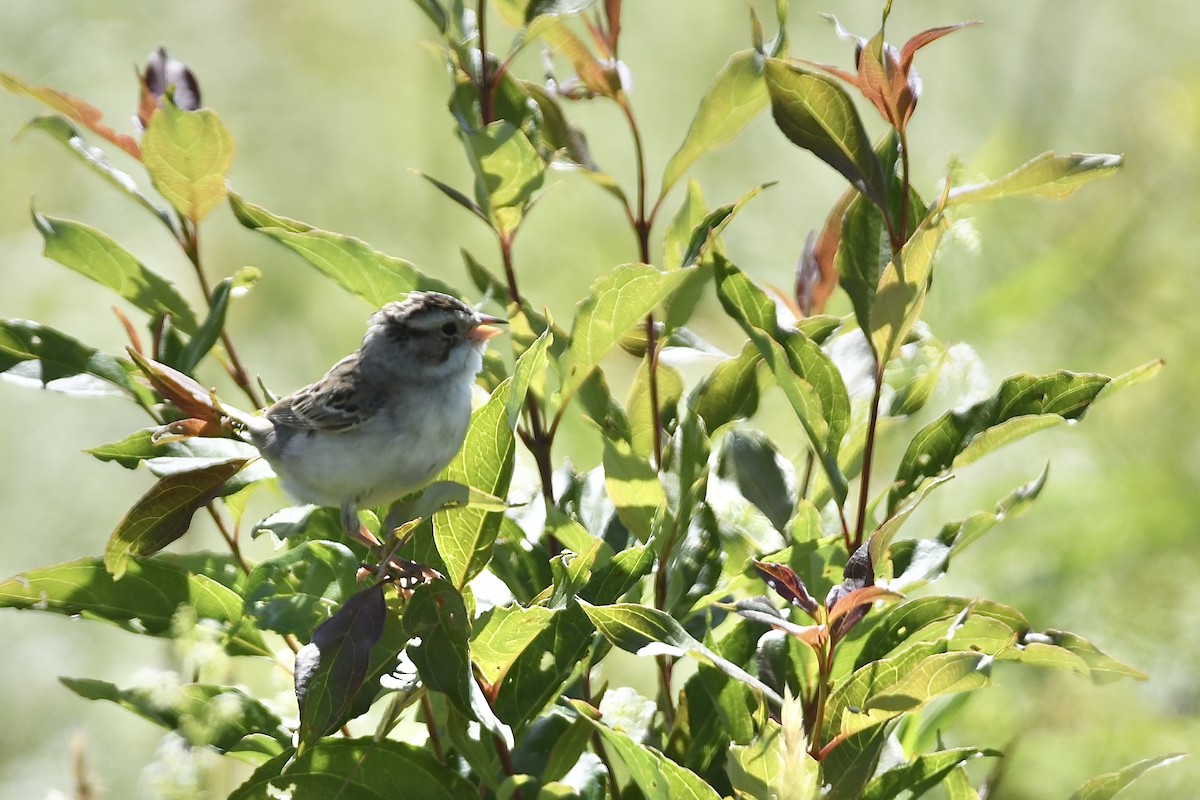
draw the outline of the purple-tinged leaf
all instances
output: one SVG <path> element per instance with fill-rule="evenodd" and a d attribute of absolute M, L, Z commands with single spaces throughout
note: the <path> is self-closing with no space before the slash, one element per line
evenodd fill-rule
<path fill-rule="evenodd" d="M 378 584 L 349 598 L 335 614 L 324 621 L 313 631 L 312 640 L 297 653 L 295 661 L 295 689 L 300 715 L 298 749 L 301 754 L 319 739 L 341 726 L 345 721 L 368 672 L 371 651 L 382 635 L 387 612 L 383 584 Z"/>

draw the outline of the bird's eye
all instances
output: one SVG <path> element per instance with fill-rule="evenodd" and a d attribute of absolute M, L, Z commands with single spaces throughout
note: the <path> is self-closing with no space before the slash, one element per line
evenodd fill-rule
<path fill-rule="evenodd" d="M 442 325 L 440 329 L 442 333 L 448 336 L 455 335 L 458 331 L 457 325 L 452 322 L 447 322 Z"/>

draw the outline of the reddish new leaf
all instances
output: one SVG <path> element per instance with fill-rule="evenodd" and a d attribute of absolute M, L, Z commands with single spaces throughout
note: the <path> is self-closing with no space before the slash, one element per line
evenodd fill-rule
<path fill-rule="evenodd" d="M 899 64 L 901 72 L 907 74 L 911 67 L 915 52 L 936 40 L 959 29 L 982 24 L 981 21 L 976 20 L 932 28 L 921 32 L 910 38 L 904 45 L 900 53 Z"/>
<path fill-rule="evenodd" d="M 752 565 L 769 587 L 789 602 L 805 611 L 808 615 L 816 620 L 819 604 L 809 593 L 801 578 L 788 566 L 777 563 L 771 563 L 754 560 Z"/>
<path fill-rule="evenodd" d="M 85 127 L 123 150 L 136 159 L 141 160 L 140 146 L 134 138 L 125 134 L 120 134 L 101 122 L 103 115 L 101 111 L 83 100 L 51 87 L 29 85 L 10 73 L 0 72 L 0 87 L 16 94 L 24 94 L 42 103 L 56 112 Z"/>

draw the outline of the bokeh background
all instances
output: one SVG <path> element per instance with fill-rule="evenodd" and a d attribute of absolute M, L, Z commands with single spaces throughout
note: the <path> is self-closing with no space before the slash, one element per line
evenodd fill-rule
<path fill-rule="evenodd" d="M 1053 462 L 1048 488 L 1029 513 L 1004 525 L 957 561 L 937 591 L 983 594 L 1024 609 L 1036 626 L 1071 629 L 1149 674 L 1150 680 L 1098 687 L 1067 675 L 1006 668 L 967 707 L 946 741 L 1012 748 L 1001 798 L 1062 798 L 1088 777 L 1134 760 L 1200 745 L 1200 649 L 1196 522 L 1200 481 L 1198 270 L 1198 57 L 1194 10 L 1181 0 L 1131 6 L 1118 0 L 1001 4 L 972 0 L 898 1 L 888 30 L 896 42 L 925 27 L 972 18 L 988 23 L 937 42 L 917 57 L 926 89 L 911 130 L 915 182 L 929 196 L 955 153 L 969 175 L 998 175 L 1043 150 L 1123 153 L 1126 168 L 1065 202 L 1013 201 L 980 208 L 973 221 L 980 248 L 954 247 L 941 264 L 926 319 L 942 341 L 971 344 L 992 386 L 1010 372 L 1067 369 L 1115 374 L 1156 357 L 1168 360 L 1162 376 L 1103 402 L 1080 424 L 1041 434 L 974 468 L 932 498 L 909 532 L 988 505 Z M 423 43 L 435 34 L 413 3 L 363 0 L 347 3 L 153 3 L 146 0 L 6 2 L 0 27 L 0 69 L 87 98 L 120 130 L 129 130 L 137 94 L 132 67 L 160 43 L 189 63 L 238 143 L 231 181 L 246 198 L 284 215 L 357 236 L 465 288 L 460 247 L 496 266 L 495 246 L 480 225 L 409 171 L 414 167 L 466 188 L 469 175 L 445 108 L 448 76 Z M 0 799 L 72 796 L 71 755 L 81 747 L 111 798 L 161 796 L 163 774 L 195 766 L 154 728 L 111 705 L 80 700 L 57 683 L 57 676 L 97 677 L 128 685 L 180 662 L 168 645 L 94 623 L 3 610 L 0 629 Z M 190 268 L 161 229 L 46 137 L 11 138 L 41 108 L 28 99 L 0 94 L 0 317 L 37 319 L 115 353 L 124 343 L 106 292 L 44 258 L 28 207 L 97 225 L 198 301 Z M 144 421 L 118 400 L 85 400 L 0 382 L 0 574 L 99 553 L 117 520 L 151 479 L 89 458 L 82 449 L 121 438 Z M 224 206 L 204 226 L 204 258 L 214 277 L 254 264 L 265 277 L 231 312 L 231 327 L 244 360 L 272 386 L 290 391 L 356 345 L 370 308 L 334 289 L 298 259 L 238 226 Z M 746 4 L 713 0 L 626 0 L 622 55 L 634 74 L 633 103 L 643 126 L 651 174 L 656 176 L 679 144 L 703 90 L 731 52 L 750 46 Z M 706 158 L 693 170 L 714 206 L 767 179 L 780 181 L 745 210 L 726 235 L 731 258 L 759 280 L 787 287 L 804 238 L 842 189 L 835 173 L 788 144 L 764 115 L 731 146 Z M 564 175 L 522 231 L 515 258 L 527 293 L 565 320 L 593 277 L 635 257 L 634 242 L 611 198 L 581 179 Z M 793 54 L 848 65 L 851 50 L 816 13 L 835 12 L 852 31 L 873 34 L 879 14 L 870 2 L 795 0 L 789 23 Z M 597 161 L 629 186 L 633 171 L 629 137 L 614 107 L 578 105 L 569 110 L 587 130 Z M 1125 797 L 1194 797 L 1200 774 L 1194 759 L 1146 776 Z M 714 312 L 697 323 L 720 342 L 734 340 Z M 912 429 L 892 432 L 879 463 L 895 457 Z M 184 546 L 215 546 L 213 533 L 198 526 Z M 526 78 L 541 74 L 533 51 L 516 66 Z M 797 455 L 799 438 L 774 421 L 782 441 Z M 595 453 L 563 451 L 585 467 Z M 211 797 L 223 796 L 220 777 L 210 781 Z M 109 146 L 117 165 L 143 178 Z"/>

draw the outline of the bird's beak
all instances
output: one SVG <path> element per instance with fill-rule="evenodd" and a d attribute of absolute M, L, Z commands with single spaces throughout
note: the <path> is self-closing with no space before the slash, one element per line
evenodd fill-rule
<path fill-rule="evenodd" d="M 468 337 L 476 341 L 484 342 L 504 332 L 501 329 L 493 326 L 507 324 L 507 320 L 503 318 L 491 316 L 483 314 L 476 314 L 475 319 L 476 325 L 467 333 Z"/>

